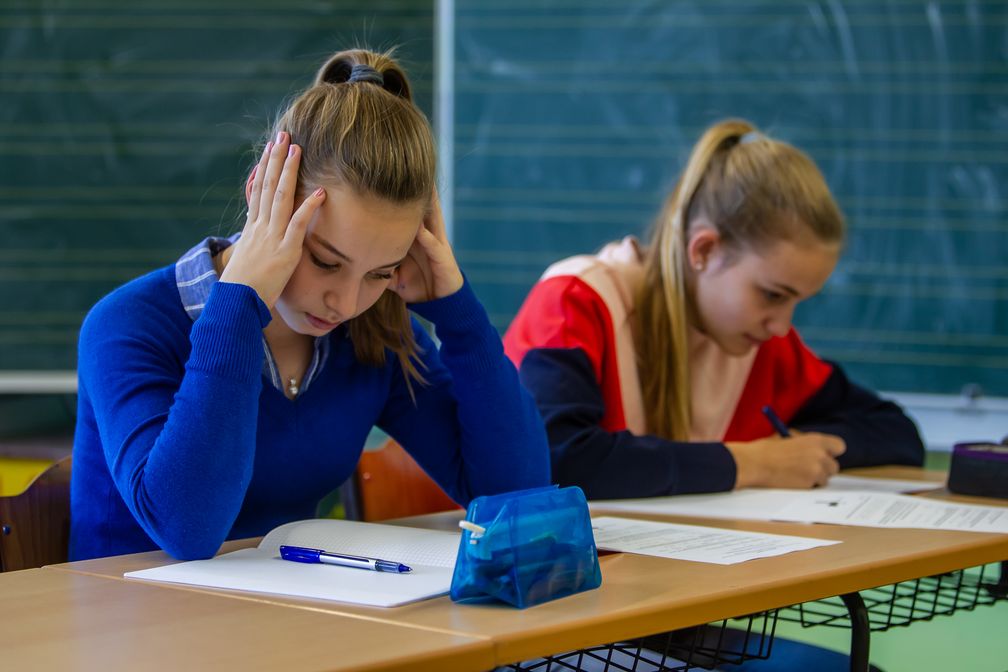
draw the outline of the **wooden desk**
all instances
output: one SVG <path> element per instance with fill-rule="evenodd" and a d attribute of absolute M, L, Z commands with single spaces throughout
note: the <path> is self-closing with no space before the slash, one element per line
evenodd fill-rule
<path fill-rule="evenodd" d="M 104 670 L 265 670 L 402 670 L 489 669 L 494 662 L 490 640 L 340 615 L 329 611 L 283 607 L 249 598 L 233 599 L 194 590 L 169 590 L 150 584 L 42 569 L 0 574 L 0 657 L 4 669 Z"/>
<path fill-rule="evenodd" d="M 493 641 L 495 664 L 504 664 L 566 650 L 622 640 L 858 591 L 874 587 L 1008 559 L 1008 535 L 908 529 L 888 529 L 654 516 L 647 518 L 701 524 L 710 526 L 841 540 L 841 544 L 730 566 L 704 564 L 628 554 L 605 555 L 601 559 L 603 582 L 601 588 L 521 611 L 504 606 L 455 604 L 445 597 L 390 609 L 384 609 L 275 596 L 256 596 L 264 603 L 418 627 L 462 636 L 485 637 Z M 155 552 L 55 565 L 49 570 L 92 574 L 112 578 L 122 577 L 123 572 L 166 564 L 172 560 L 163 553 Z M 456 530 L 461 511 L 398 521 L 402 524 Z M 919 471 L 883 470 L 869 472 L 896 478 L 914 474 L 932 479 L 943 477 Z M 251 541 L 228 543 L 222 552 L 255 543 Z M 245 594 L 199 589 L 237 597 Z"/>

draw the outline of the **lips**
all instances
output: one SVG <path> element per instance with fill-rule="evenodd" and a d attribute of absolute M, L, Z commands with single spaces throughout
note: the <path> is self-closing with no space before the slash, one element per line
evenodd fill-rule
<path fill-rule="evenodd" d="M 307 321 L 315 328 L 322 330 L 329 330 L 333 329 L 339 325 L 339 322 L 330 322 L 317 317 L 309 313 L 305 313 Z"/>

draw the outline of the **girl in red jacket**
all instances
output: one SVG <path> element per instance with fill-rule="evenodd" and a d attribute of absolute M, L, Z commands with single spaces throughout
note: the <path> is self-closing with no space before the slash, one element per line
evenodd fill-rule
<path fill-rule="evenodd" d="M 768 137 L 745 121 L 724 121 L 707 130 L 696 145 L 675 188 L 668 197 L 645 246 L 630 237 L 606 246 L 598 255 L 573 257 L 551 266 L 531 292 L 505 336 L 505 346 L 547 423 L 555 481 L 582 486 L 589 498 L 620 498 L 717 491 L 754 486 L 805 488 L 823 484 L 841 468 L 891 463 L 921 465 L 924 450 L 914 425 L 896 405 L 849 381 L 837 364 L 822 360 L 806 347 L 791 324 L 795 305 L 820 291 L 838 261 L 844 237 L 844 221 L 820 172 L 804 152 Z M 784 437 L 769 421 L 763 407 L 772 408 L 789 429 Z"/>

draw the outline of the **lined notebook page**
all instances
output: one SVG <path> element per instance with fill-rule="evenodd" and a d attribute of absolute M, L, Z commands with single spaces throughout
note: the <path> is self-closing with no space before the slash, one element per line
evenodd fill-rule
<path fill-rule="evenodd" d="M 272 555 L 279 555 L 279 545 L 290 545 L 307 547 L 345 554 L 372 557 L 400 562 L 411 566 L 420 565 L 454 568 L 461 533 L 410 528 L 398 526 L 333 519 L 318 519 L 288 523 L 272 530 L 258 545 L 261 550 Z"/>
<path fill-rule="evenodd" d="M 124 574 L 127 578 L 337 601 L 382 607 L 396 606 L 449 593 L 460 533 L 340 520 L 321 519 L 295 522 L 276 528 L 265 537 L 258 547 L 244 549 L 205 560 L 178 563 Z M 280 544 L 304 546 L 345 554 L 360 555 L 402 562 L 412 567 L 413 571 L 408 573 L 381 572 L 321 564 L 308 564 L 283 560 L 279 556 Z"/>

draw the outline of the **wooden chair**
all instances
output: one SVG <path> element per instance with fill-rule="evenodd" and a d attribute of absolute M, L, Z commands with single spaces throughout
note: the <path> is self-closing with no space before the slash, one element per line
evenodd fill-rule
<path fill-rule="evenodd" d="M 460 508 L 419 466 L 407 452 L 392 439 L 388 439 L 379 449 L 363 452 L 352 481 L 352 492 L 348 498 L 344 498 L 348 518 L 372 522 Z"/>
<path fill-rule="evenodd" d="M 66 457 L 53 464 L 33 480 L 23 492 L 17 495 L 0 498 L 0 571 L 11 571 L 38 567 L 68 561 L 68 552 L 70 513 L 70 485 L 71 457 Z"/>

